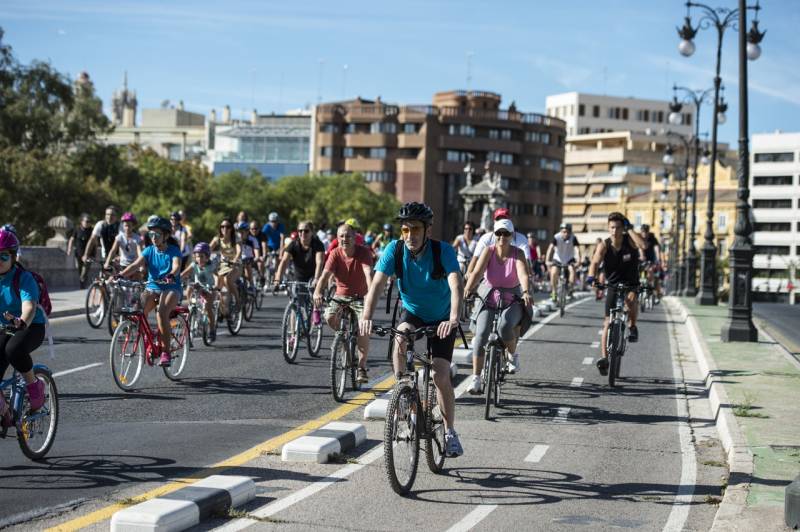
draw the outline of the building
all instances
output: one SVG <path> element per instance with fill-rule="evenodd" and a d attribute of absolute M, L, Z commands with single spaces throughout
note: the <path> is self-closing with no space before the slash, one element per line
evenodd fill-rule
<path fill-rule="evenodd" d="M 777 132 L 769 134 L 753 134 L 752 139 L 750 177 L 750 201 L 754 223 L 753 300 L 788 301 L 797 303 L 796 271 L 800 255 L 800 133 L 788 133 Z M 791 293 L 788 287 L 790 281 L 795 286 Z"/>
<path fill-rule="evenodd" d="M 563 121 L 538 114 L 519 112 L 513 102 L 506 111 L 500 108 L 501 96 L 495 93 L 478 91 L 451 91 L 434 94 L 433 105 L 397 105 L 361 99 L 318 105 L 315 112 L 312 170 L 325 174 L 359 171 L 374 190 L 395 194 L 399 201 L 424 201 L 432 207 L 437 216 L 434 227 L 436 237 L 449 239 L 461 232 L 460 226 L 463 222 L 463 204 L 458 192 L 466 185 L 465 165 L 482 168 L 487 161 L 491 161 L 493 169 L 501 174 L 508 205 L 514 216 L 516 226 L 522 231 L 536 231 L 543 237 L 553 234 L 561 217 L 565 130 Z M 476 204 L 469 218 L 479 220 L 483 206 Z"/>
<path fill-rule="evenodd" d="M 684 104 L 681 124 L 673 125 L 668 122 L 670 102 L 665 100 L 653 100 L 594 95 L 575 92 L 569 92 L 546 97 L 546 115 L 564 120 L 568 139 L 576 135 L 580 135 L 621 131 L 628 131 L 639 134 L 645 134 L 666 129 L 688 136 L 692 135 L 694 131 L 693 121 L 696 114 L 694 104 Z"/>
<path fill-rule="evenodd" d="M 247 173 L 255 169 L 268 179 L 277 179 L 290 175 L 306 175 L 309 169 L 312 115 L 310 111 L 301 111 L 279 115 L 258 115 L 254 110 L 250 122 L 231 121 L 228 112 L 227 119 L 216 123 L 216 113 L 212 111 L 207 142 L 209 148 L 204 162 L 215 175 L 232 171 Z"/>
<path fill-rule="evenodd" d="M 128 89 L 127 76 L 127 72 L 125 72 L 123 82 L 123 87 L 114 92 L 112 98 L 111 114 L 112 116 L 111 120 L 113 125 L 129 128 L 135 127 L 137 108 L 136 92 Z"/>

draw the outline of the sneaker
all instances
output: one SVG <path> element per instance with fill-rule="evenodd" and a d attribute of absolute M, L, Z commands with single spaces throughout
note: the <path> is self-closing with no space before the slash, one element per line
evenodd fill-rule
<path fill-rule="evenodd" d="M 597 361 L 596 365 L 602 377 L 603 376 L 607 376 L 608 374 L 609 363 L 607 359 L 605 358 L 601 358 Z"/>
<path fill-rule="evenodd" d="M 171 365 L 171 358 L 168 352 L 163 352 L 160 357 L 158 365 L 162 367 L 167 367 Z"/>
<path fill-rule="evenodd" d="M 45 398 L 44 394 L 45 390 L 45 383 L 37 379 L 34 383 L 29 383 L 27 386 L 27 391 L 29 399 L 30 411 L 38 411 L 44 404 Z"/>
<path fill-rule="evenodd" d="M 556 301 L 557 299 L 557 295 L 555 291 L 552 291 L 550 294 L 550 298 L 552 301 Z"/>
<path fill-rule="evenodd" d="M 212 329 L 209 334 L 209 338 L 211 342 L 217 341 L 216 340 L 216 335 L 217 337 L 216 330 L 214 329 Z"/>
<path fill-rule="evenodd" d="M 445 451 L 446 457 L 453 458 L 461 456 L 464 452 L 459 440 L 457 433 L 453 429 L 449 429 L 445 436 Z"/>
<path fill-rule="evenodd" d="M 369 381 L 368 374 L 367 370 L 364 368 L 358 368 L 357 373 L 357 379 L 356 379 L 358 383 L 366 383 Z"/>
<path fill-rule="evenodd" d="M 511 355 L 507 363 L 507 370 L 509 374 L 515 374 L 520 368 L 519 358 L 519 354 L 515 353 L 515 354 Z"/>
<path fill-rule="evenodd" d="M 320 325 L 321 321 L 321 317 L 320 312 L 318 309 L 314 308 L 312 311 L 312 323 L 315 327 L 316 326 Z"/>
<path fill-rule="evenodd" d="M 6 402 L 4 394 L 0 392 L 0 428 L 4 429 L 9 428 L 13 426 L 13 419 L 11 409 Z"/>
<path fill-rule="evenodd" d="M 471 381 L 468 388 L 468 392 L 472 395 L 480 395 L 482 391 L 481 388 L 481 379 L 479 375 L 471 375 Z"/>
<path fill-rule="evenodd" d="M 629 330 L 629 334 L 628 341 L 632 343 L 634 343 L 638 341 L 638 328 L 635 326 L 631 326 Z"/>

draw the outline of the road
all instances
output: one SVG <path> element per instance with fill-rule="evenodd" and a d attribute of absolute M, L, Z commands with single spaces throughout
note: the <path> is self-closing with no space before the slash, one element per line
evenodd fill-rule
<path fill-rule="evenodd" d="M 766 328 L 767 332 L 775 338 L 779 343 L 797 358 L 800 358 L 800 326 L 800 305 L 795 305 L 776 303 L 754 303 L 753 310 L 755 316 L 760 319 L 760 323 Z"/>
<path fill-rule="evenodd" d="M 419 529 L 531 530 L 618 529 L 709 529 L 715 513 L 714 498 L 720 496 L 721 454 L 692 448 L 684 411 L 680 371 L 674 368 L 666 319 L 660 307 L 640 321 L 640 343 L 631 345 L 623 366 L 624 379 L 618 389 L 610 390 L 592 364 L 598 355 L 600 303 L 586 300 L 542 327 L 521 345 L 523 368 L 503 388 L 504 404 L 493 421 L 484 421 L 482 399 L 463 393 L 465 371 L 461 370 L 456 422 L 466 455 L 446 462 L 443 475 L 428 473 L 423 457 L 414 490 L 407 499 L 396 496 L 386 482 L 381 449 L 382 421 L 363 421 L 360 407 L 343 419 L 365 422 L 369 441 L 353 452 L 352 465 L 282 463 L 279 456 L 263 455 L 229 472 L 253 476 L 258 484 L 257 500 L 241 510 L 261 520 L 218 519 L 202 524 L 202 529 L 372 530 Z M 327 360 L 303 358 L 296 366 L 288 366 L 280 356 L 277 333 L 280 302 L 271 302 L 271 307 L 257 314 L 257 321 L 237 338 L 221 336 L 218 350 L 197 350 L 184 383 L 172 384 L 154 370 L 149 386 L 137 395 L 116 391 L 105 363 L 108 338 L 104 332 L 89 331 L 80 319 L 59 326 L 64 335 L 54 365 L 59 370 L 100 361 L 105 365 L 59 378 L 65 408 L 58 440 L 47 462 L 40 465 L 25 460 L 11 441 L 0 459 L 0 473 L 3 477 L 0 508 L 34 512 L 71 501 L 86 499 L 59 516 L 49 515 L 13 528 L 50 527 L 212 464 L 336 408 L 327 389 Z M 377 343 L 375 360 L 384 359 L 385 343 Z M 382 361 L 371 373 L 374 378 L 389 368 Z M 108 520 L 92 524 L 91 530 L 108 530 Z M 332 473 L 344 479 L 331 484 L 320 484 Z"/>

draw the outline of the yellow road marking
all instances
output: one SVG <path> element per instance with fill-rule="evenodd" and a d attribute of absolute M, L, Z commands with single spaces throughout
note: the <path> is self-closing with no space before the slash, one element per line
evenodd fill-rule
<path fill-rule="evenodd" d="M 272 438 L 241 453 L 211 466 L 188 477 L 179 479 L 139 495 L 131 499 L 134 504 L 142 502 L 177 490 L 191 483 L 211 475 L 218 474 L 229 468 L 240 466 L 266 453 L 274 450 L 304 434 L 342 417 L 364 405 L 375 398 L 375 394 L 387 391 L 394 383 L 394 375 L 378 383 L 368 391 L 362 393 L 330 412 L 318 418 L 305 423 L 287 432 Z M 62 532 L 75 531 L 112 517 L 115 512 L 126 507 L 128 505 L 114 504 L 47 529 L 47 532 Z"/>

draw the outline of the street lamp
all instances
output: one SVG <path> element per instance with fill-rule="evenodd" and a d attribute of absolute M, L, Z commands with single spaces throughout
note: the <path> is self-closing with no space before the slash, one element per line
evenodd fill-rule
<path fill-rule="evenodd" d="M 723 342 L 736 341 L 747 341 L 754 342 L 758 340 L 758 332 L 752 321 L 752 261 L 753 257 L 752 236 L 753 229 L 750 218 L 749 195 L 748 99 L 748 86 L 747 59 L 754 60 L 760 56 L 761 50 L 759 44 L 766 33 L 758 30 L 759 3 L 749 9 L 756 11 L 751 30 L 745 35 L 747 9 L 745 0 L 739 0 L 738 25 L 740 29 L 739 44 L 739 163 L 737 175 L 738 183 L 734 242 L 729 251 L 730 261 L 730 293 L 728 307 L 728 316 L 721 329 L 721 338 Z"/>
<path fill-rule="evenodd" d="M 684 295 L 688 287 L 686 281 L 688 277 L 687 272 L 687 260 L 686 243 L 687 239 L 686 230 L 686 220 L 688 209 L 688 174 L 690 151 L 690 139 L 683 135 L 672 131 L 665 131 L 666 136 L 679 139 L 683 145 L 684 151 L 684 158 L 682 167 L 677 167 L 672 144 L 667 145 L 662 161 L 666 166 L 675 165 L 673 172 L 675 178 L 677 197 L 677 221 L 675 229 L 675 238 L 673 245 L 676 261 L 673 266 L 677 281 L 673 286 L 677 295 Z M 683 234 L 680 232 L 683 227 Z"/>

